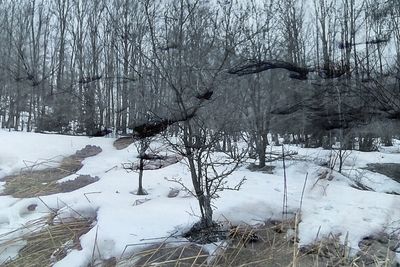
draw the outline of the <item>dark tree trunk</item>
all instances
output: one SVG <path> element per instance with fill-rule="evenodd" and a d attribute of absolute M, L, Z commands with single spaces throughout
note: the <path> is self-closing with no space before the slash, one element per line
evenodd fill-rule
<path fill-rule="evenodd" d="M 143 188 L 143 172 L 144 164 L 144 160 L 141 156 L 139 166 L 139 184 L 137 192 L 137 195 L 146 195 L 146 193 Z"/>
<path fill-rule="evenodd" d="M 261 168 L 265 167 L 266 163 L 266 148 L 268 144 L 268 141 L 267 134 L 263 134 L 259 136 L 258 147 L 259 164 L 260 169 Z"/>
<path fill-rule="evenodd" d="M 204 195 L 198 196 L 199 203 L 202 211 L 202 216 L 201 223 L 204 228 L 208 228 L 212 226 L 213 226 L 213 218 L 212 220 L 213 212 L 211 206 L 211 200 L 210 196 L 207 196 L 203 194 Z"/>

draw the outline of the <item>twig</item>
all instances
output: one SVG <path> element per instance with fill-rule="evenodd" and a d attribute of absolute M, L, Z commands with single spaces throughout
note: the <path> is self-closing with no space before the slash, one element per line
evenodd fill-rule
<path fill-rule="evenodd" d="M 301 213 L 303 200 L 305 190 L 308 177 L 308 173 L 307 171 L 306 175 L 302 190 L 302 192 L 300 202 L 299 212 Z"/>
<path fill-rule="evenodd" d="M 315 239 L 316 242 L 318 239 L 321 228 L 321 225 L 320 225 L 317 232 Z"/>
<path fill-rule="evenodd" d="M 112 170 L 116 168 L 118 168 L 118 166 L 116 165 L 111 168 L 105 171 L 105 173 L 107 173 Z"/>
<path fill-rule="evenodd" d="M 284 219 L 283 217 L 286 213 L 286 220 L 287 218 L 287 210 L 288 206 L 287 193 L 287 181 L 286 172 L 285 157 L 284 146 L 282 143 L 282 158 L 283 162 L 284 178 L 284 191 L 283 202 L 282 219 Z"/>
<path fill-rule="evenodd" d="M 177 183 L 177 184 L 181 185 L 183 190 L 189 193 L 194 197 L 197 198 L 196 194 L 191 190 L 183 183 L 181 178 L 174 178 L 170 179 L 166 177 L 164 177 L 165 180 L 171 182 Z"/>
<path fill-rule="evenodd" d="M 98 191 L 96 192 L 92 192 L 84 193 L 84 195 L 88 202 L 91 203 L 91 202 L 87 196 L 87 195 L 92 194 L 98 194 L 103 192 Z"/>
<path fill-rule="evenodd" d="M 138 243 L 130 244 L 126 245 L 123 251 L 120 256 L 121 259 L 127 248 L 132 246 L 149 245 L 157 244 L 160 242 L 144 242 L 142 243 Z M 179 231 L 176 231 L 170 235 L 166 237 L 165 238 L 163 242 L 160 244 L 165 244 L 165 243 L 169 238 L 174 237 L 174 233 L 175 234 Z M 188 241 L 180 240 L 182 241 L 175 241 L 178 242 L 190 242 Z M 171 243 L 173 243 L 173 241 L 168 242 Z"/>
<path fill-rule="evenodd" d="M 295 267 L 297 266 L 297 262 L 298 246 L 297 248 L 298 244 L 297 240 L 298 234 L 298 225 L 299 221 L 298 214 L 295 214 L 295 219 L 294 232 L 294 236 L 293 253 L 293 262 L 292 266 Z"/>
<path fill-rule="evenodd" d="M 138 241 L 147 241 L 152 240 L 163 239 L 167 238 L 167 239 L 172 237 L 176 238 L 177 237 L 181 237 L 181 235 L 179 235 L 175 236 L 176 233 L 178 233 L 178 231 L 176 231 L 168 236 L 159 237 L 147 238 L 143 238 Z"/>
<path fill-rule="evenodd" d="M 38 196 L 37 198 L 52 212 L 55 213 L 57 213 L 57 210 L 52 208 L 49 206 Z"/>
<path fill-rule="evenodd" d="M 69 208 L 71 210 L 76 213 L 76 214 L 82 218 L 87 218 L 81 214 L 66 203 L 60 199 L 59 201 L 63 204 L 65 205 L 65 207 Z"/>
<path fill-rule="evenodd" d="M 94 262 L 94 258 L 95 250 L 97 242 L 98 232 L 98 227 L 99 229 L 98 224 L 96 228 L 95 239 L 94 244 L 92 252 L 92 256 L 91 261 L 93 265 Z"/>

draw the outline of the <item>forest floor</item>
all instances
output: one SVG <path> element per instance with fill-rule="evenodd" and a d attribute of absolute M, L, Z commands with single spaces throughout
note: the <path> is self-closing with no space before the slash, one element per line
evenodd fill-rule
<path fill-rule="evenodd" d="M 347 152 L 342 174 L 327 167 L 335 154 L 331 151 L 320 149 L 306 149 L 289 145 L 284 146 L 285 151 L 293 154 L 284 167 L 281 160 L 271 163 L 266 170 L 257 171 L 252 160 L 245 164 L 227 178 L 228 183 L 235 186 L 244 176 L 247 180 L 240 191 L 224 191 L 214 202 L 214 215 L 226 238 L 203 245 L 190 242 L 183 236 L 198 219 L 198 206 L 195 198 L 171 180 L 178 179 L 191 189 L 189 172 L 184 161 L 144 171 L 144 186 L 149 195 L 139 196 L 133 193 L 137 188 L 138 172 L 126 172 L 122 163 L 137 164 L 137 150 L 131 139 L 93 138 L 0 131 L 0 188 L 0 265 L 13 266 L 145 266 L 158 263 L 164 266 L 193 266 L 197 265 L 226 266 L 297 266 L 394 266 L 399 258 L 400 202 L 399 164 L 400 160 L 400 144 L 390 147 L 383 147 L 377 152 Z M 151 146 L 166 158 L 175 157 L 159 139 Z M 270 147 L 271 155 L 279 152 L 282 147 Z"/>

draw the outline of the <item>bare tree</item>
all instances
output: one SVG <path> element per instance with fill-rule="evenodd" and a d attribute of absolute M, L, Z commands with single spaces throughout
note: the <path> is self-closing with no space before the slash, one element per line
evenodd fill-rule
<path fill-rule="evenodd" d="M 174 151 L 184 157 L 189 167 L 193 188 L 193 194 L 198 200 L 201 215 L 200 228 L 206 228 L 214 226 L 212 215 L 212 199 L 217 196 L 218 191 L 226 188 L 224 180 L 239 164 L 241 157 L 230 158 L 225 158 L 225 163 L 216 161 L 212 154 L 217 142 L 221 140 L 221 131 L 210 126 L 210 115 L 202 110 L 212 101 L 218 87 L 219 79 L 223 73 L 223 69 L 230 54 L 228 48 L 231 44 L 229 37 L 232 22 L 231 10 L 232 4 L 224 4 L 220 7 L 225 16 L 219 17 L 218 13 L 213 11 L 199 1 L 190 2 L 181 0 L 165 4 L 163 14 L 157 13 L 157 7 L 148 0 L 145 5 L 147 19 L 149 24 L 152 47 L 150 60 L 164 82 L 166 83 L 173 97 L 174 104 L 169 103 L 169 121 L 181 121 L 179 125 L 180 133 L 176 142 L 171 142 Z"/>

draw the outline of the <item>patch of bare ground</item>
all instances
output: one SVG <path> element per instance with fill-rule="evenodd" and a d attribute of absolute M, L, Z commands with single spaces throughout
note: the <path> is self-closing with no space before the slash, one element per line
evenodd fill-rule
<path fill-rule="evenodd" d="M 164 243 L 155 244 L 125 260 L 118 262 L 116 266 L 213 266 L 217 267 L 230 266 L 250 266 L 254 267 L 279 266 L 315 267 L 320 266 L 347 266 L 351 267 L 366 266 L 370 267 L 377 266 L 399 266 L 395 261 L 395 242 L 385 235 L 377 235 L 366 237 L 364 241 L 360 242 L 360 251 L 354 256 L 350 256 L 351 249 L 340 241 L 339 236 L 331 235 L 305 247 L 299 247 L 296 235 L 296 228 L 294 220 L 282 221 L 269 221 L 262 225 L 253 227 L 245 225 L 233 226 L 225 232 L 225 237 L 212 255 L 202 249 L 200 245 L 190 242 L 184 245 L 175 246 Z"/>
<path fill-rule="evenodd" d="M 264 224 L 254 227 L 243 225 L 232 228 L 227 241 L 227 245 L 221 252 L 215 256 L 212 266 L 289 266 L 292 262 L 294 250 L 295 249 L 294 242 L 295 237 L 294 222 L 290 221 L 283 222 L 273 221 L 269 221 Z"/>
<path fill-rule="evenodd" d="M 25 198 L 69 192 L 76 190 L 94 182 L 98 181 L 98 177 L 92 177 L 88 175 L 81 175 L 73 180 L 58 183 L 59 180 L 75 173 L 83 167 L 82 162 L 85 158 L 97 155 L 102 151 L 100 147 L 89 145 L 78 151 L 73 155 L 62 159 L 58 167 L 42 169 L 43 170 L 34 170 L 34 168 L 38 166 L 33 166 L 27 169 L 23 170 L 19 173 L 14 175 L 4 177 L 2 180 L 6 182 L 4 186 L 4 190 L 0 195 L 11 195 L 18 198 Z"/>
<path fill-rule="evenodd" d="M 1 266 L 10 267 L 35 267 L 52 266 L 58 261 L 64 258 L 71 249 L 81 249 L 79 238 L 90 230 L 95 225 L 95 218 L 68 218 L 54 222 L 55 214 L 50 215 L 28 223 L 16 231 L 23 231 L 26 233 L 16 238 L 11 238 L 8 240 L 8 236 L 12 235 L 15 231 L 8 233 L 1 235 L 1 240 L 7 240 L 0 245 L 0 251 L 6 250 L 10 246 L 20 246 L 21 243 L 24 244 L 15 258 L 9 259 L 6 262 L 0 263 Z"/>
<path fill-rule="evenodd" d="M 339 236 L 330 235 L 308 246 L 303 247 L 299 247 L 297 243 L 296 230 L 294 220 L 290 221 L 280 222 L 271 221 L 260 227 L 253 228 L 248 227 L 243 230 L 244 236 L 233 240 L 224 252 L 217 256 L 213 266 L 298 266 L 304 267 L 321 266 L 384 266 L 400 266 L 395 262 L 394 241 L 390 242 L 380 234 L 366 238 L 371 241 L 366 245 L 362 246 L 360 241 L 360 250 L 355 256 L 351 256 L 351 249 L 345 244 L 341 243 Z M 246 240 L 251 240 L 254 235 L 258 237 L 257 242 L 246 242 Z"/>
<path fill-rule="evenodd" d="M 371 164 L 367 164 L 367 166 L 368 167 L 364 168 L 370 171 L 382 174 L 394 180 L 395 181 L 400 183 L 400 163 L 373 163 Z"/>
<path fill-rule="evenodd" d="M 134 138 L 130 136 L 125 136 L 127 137 L 122 137 L 115 140 L 113 144 L 114 146 L 117 150 L 121 150 L 126 148 L 134 142 Z"/>
<path fill-rule="evenodd" d="M 253 172 L 257 172 L 256 171 L 269 174 L 273 174 L 273 172 L 275 168 L 275 166 L 271 166 L 267 165 L 263 167 L 260 167 L 260 166 L 253 163 L 252 163 L 246 168 L 249 170 Z"/>

